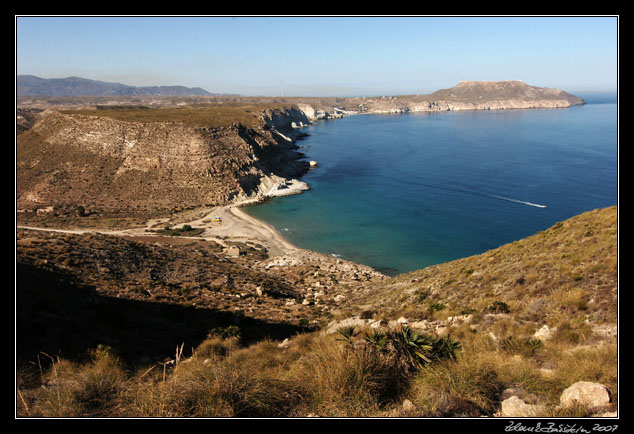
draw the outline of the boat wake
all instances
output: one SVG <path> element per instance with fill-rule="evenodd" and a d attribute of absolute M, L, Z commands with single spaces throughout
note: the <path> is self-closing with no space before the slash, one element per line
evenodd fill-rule
<path fill-rule="evenodd" d="M 524 201 L 516 199 L 509 198 L 501 196 L 493 195 L 487 195 L 492 198 L 493 198 L 510 202 L 518 203 L 522 204 L 539 208 L 547 208 L 547 206 L 546 205 L 531 203 L 533 202 Z"/>
<path fill-rule="evenodd" d="M 539 208 L 547 208 L 546 205 L 534 203 L 517 199 L 510 198 L 503 196 L 488 193 L 480 191 L 437 184 L 431 184 L 399 178 L 385 176 L 389 179 L 395 181 L 413 185 L 426 187 L 441 190 L 456 192 L 477 196 L 485 197 L 509 202 L 516 203 Z"/>

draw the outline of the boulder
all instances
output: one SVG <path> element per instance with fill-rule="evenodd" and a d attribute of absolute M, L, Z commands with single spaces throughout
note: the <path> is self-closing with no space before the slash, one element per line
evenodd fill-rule
<path fill-rule="evenodd" d="M 539 405 L 528 404 L 518 397 L 514 395 L 501 402 L 501 410 L 499 414 L 500 417 L 534 417 L 543 411 L 543 407 Z"/>
<path fill-rule="evenodd" d="M 282 343 L 278 344 L 278 348 L 284 349 L 288 349 L 286 348 L 290 347 L 290 342 L 288 338 L 286 338 Z"/>
<path fill-rule="evenodd" d="M 606 406 L 611 402 L 611 397 L 609 389 L 602 384 L 593 382 L 581 381 L 572 385 L 564 390 L 560 398 L 560 404 L 564 407 L 568 407 L 579 404 L 589 409 Z"/>
<path fill-rule="evenodd" d="M 543 325 L 542 327 L 533 334 L 533 337 L 542 341 L 545 341 L 549 339 L 553 336 L 555 330 L 554 329 L 550 329 L 548 325 Z"/>
<path fill-rule="evenodd" d="M 405 399 L 402 404 L 402 409 L 407 412 L 415 411 L 416 409 L 415 405 L 408 399 Z"/>

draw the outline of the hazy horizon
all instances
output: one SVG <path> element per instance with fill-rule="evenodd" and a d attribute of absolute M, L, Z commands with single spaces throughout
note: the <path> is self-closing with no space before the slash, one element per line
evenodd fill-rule
<path fill-rule="evenodd" d="M 135 86 L 173 86 L 200 87 L 211 93 L 237 94 L 246 96 L 337 97 L 425 94 L 455 86 L 462 80 L 481 81 L 518 80 L 533 86 L 558 88 L 571 93 L 616 93 L 618 88 L 618 17 L 243 17 L 116 17 L 65 17 L 15 16 L 16 75 L 32 75 L 43 78 L 64 78 L 72 76 Z"/>

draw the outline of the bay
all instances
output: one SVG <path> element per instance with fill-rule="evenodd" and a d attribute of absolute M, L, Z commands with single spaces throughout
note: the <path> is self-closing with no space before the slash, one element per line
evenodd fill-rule
<path fill-rule="evenodd" d="M 393 115 L 360 115 L 319 122 L 303 129 L 310 136 L 299 142 L 309 159 L 318 161 L 320 165 L 301 178 L 312 188 L 300 195 L 277 198 L 245 209 L 250 214 L 269 223 L 286 238 L 299 247 L 333 255 L 370 266 L 389 275 L 395 275 L 483 252 L 531 235 L 582 212 L 618 204 L 618 154 L 617 103 L 600 103 L 557 109 L 440 112 Z"/>

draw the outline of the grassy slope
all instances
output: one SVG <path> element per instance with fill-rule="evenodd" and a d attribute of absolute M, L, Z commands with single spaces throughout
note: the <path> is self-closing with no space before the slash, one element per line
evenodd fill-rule
<path fill-rule="evenodd" d="M 247 127 L 252 127 L 260 124 L 258 113 L 263 110 L 280 109 L 286 107 L 276 103 L 266 104 L 222 103 L 224 104 L 199 104 L 183 108 L 136 109 L 98 110 L 94 109 L 62 110 L 63 114 L 71 114 L 106 117 L 122 121 L 147 123 L 156 122 L 182 123 L 188 126 L 211 128 L 229 127 L 235 123 L 239 123 Z"/>
<path fill-rule="evenodd" d="M 472 322 L 452 327 L 449 334 L 463 345 L 457 359 L 439 360 L 420 369 L 404 372 L 402 358 L 396 353 L 379 353 L 362 344 L 364 335 L 359 333 L 353 346 L 342 341 L 335 335 L 303 334 L 292 337 L 289 349 L 281 350 L 277 341 L 266 340 L 247 346 L 234 338 L 210 337 L 199 345 L 191 359 L 182 360 L 175 354 L 170 365 L 156 364 L 128 371 L 108 349 L 97 349 L 89 362 L 79 363 L 59 359 L 43 376 L 21 373 L 18 377 L 18 415 L 25 416 L 305 416 L 312 413 L 324 416 L 423 416 L 427 417 L 492 416 L 499 410 L 505 389 L 512 388 L 527 402 L 542 405 L 539 416 L 586 416 L 590 414 L 582 408 L 562 409 L 558 407 L 561 392 L 576 381 L 596 381 L 605 384 L 612 392 L 612 404 L 606 410 L 615 410 L 618 401 L 616 341 L 594 334 L 593 325 L 615 325 L 617 286 L 617 207 L 613 207 L 582 214 L 526 239 L 479 255 L 432 267 L 365 287 L 363 302 L 384 316 L 405 314 L 409 317 L 443 318 L 466 309 L 477 310 Z M 556 327 L 557 333 L 549 341 L 537 342 L 529 337 L 543 322 Z M 508 303 L 509 313 L 494 313 L 487 310 L 496 301 Z M 428 302 L 446 305 L 445 309 L 429 314 Z M 407 398 L 413 405 L 401 405 Z"/>

